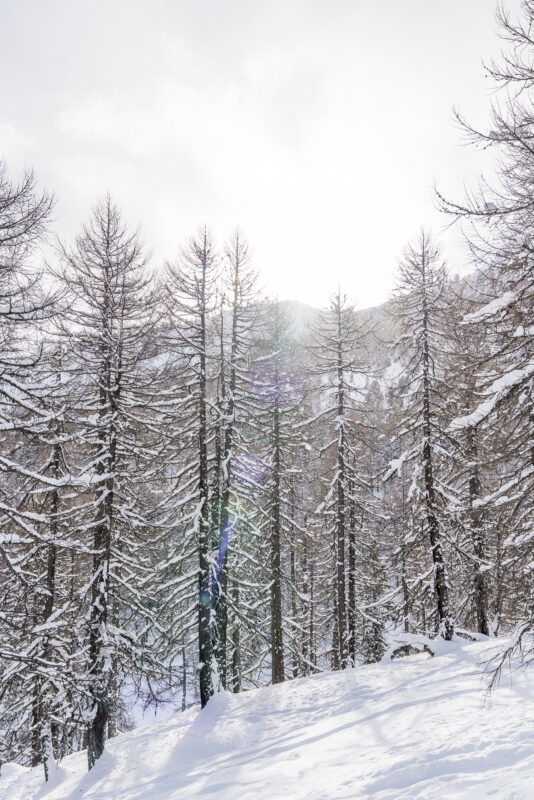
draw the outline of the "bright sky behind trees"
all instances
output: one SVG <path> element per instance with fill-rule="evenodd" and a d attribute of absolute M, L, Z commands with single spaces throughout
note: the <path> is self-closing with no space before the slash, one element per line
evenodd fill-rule
<path fill-rule="evenodd" d="M 110 190 L 133 224 L 140 223 L 156 264 L 174 256 L 179 242 L 200 223 L 208 222 L 221 239 L 238 223 L 253 244 L 255 260 L 269 292 L 319 305 L 339 281 L 362 307 L 385 300 L 402 246 L 423 223 L 439 234 L 447 223 L 432 206 L 433 180 L 447 193 L 462 197 L 464 187 L 483 170 L 491 172 L 491 163 L 464 145 L 451 117 L 454 104 L 476 123 L 485 124 L 492 87 L 481 64 L 499 53 L 491 0 L 450 0 L 446 4 L 421 0 L 366 2 L 359 0 L 120 0 L 71 3 L 66 0 L 0 0 L 0 68 L 4 77 L 0 91 L 0 149 L 12 173 L 26 165 L 34 166 L 41 182 L 57 193 L 56 230 L 67 239 L 76 231 L 98 197 Z M 469 269 L 457 232 L 444 233 L 446 252 L 453 272 Z M 516 9 L 518 0 L 507 0 L 507 7 Z"/>

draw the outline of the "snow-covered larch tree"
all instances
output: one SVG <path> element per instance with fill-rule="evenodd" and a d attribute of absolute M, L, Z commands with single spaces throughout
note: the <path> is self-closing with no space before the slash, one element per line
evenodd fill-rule
<path fill-rule="evenodd" d="M 446 429 L 442 405 L 446 400 L 446 391 L 443 381 L 442 351 L 444 346 L 442 319 L 450 310 L 450 298 L 447 293 L 448 279 L 439 251 L 425 231 L 421 232 L 416 242 L 407 246 L 399 268 L 398 283 L 392 310 L 401 323 L 401 335 L 397 344 L 403 369 L 399 378 L 397 399 L 404 409 L 397 434 L 404 449 L 389 471 L 389 476 L 396 473 L 404 463 L 412 469 L 410 497 L 415 516 L 415 525 L 411 534 L 427 552 L 432 565 L 427 575 L 432 575 L 432 585 L 437 619 L 436 630 L 446 639 L 450 639 L 454 631 L 450 605 L 450 589 L 447 579 L 442 527 L 444 523 L 448 500 L 437 474 L 439 462 L 447 452 Z"/>
<path fill-rule="evenodd" d="M 27 170 L 18 182 L 11 180 L 5 162 L 0 162 L 0 570 L 0 705 L 4 735 L 0 738 L 1 758 L 16 756 L 34 764 L 44 761 L 44 728 L 51 725 L 49 712 L 41 712 L 45 705 L 39 689 L 53 671 L 47 661 L 47 649 L 39 633 L 31 634 L 35 627 L 47 620 L 51 613 L 50 596 L 46 587 L 53 582 L 50 548 L 54 547 L 54 508 L 38 509 L 33 501 L 36 496 L 56 491 L 63 481 L 49 471 L 39 448 L 57 422 L 54 408 L 45 401 L 50 390 L 42 368 L 43 360 L 41 323 L 54 315 L 57 297 L 43 290 L 41 273 L 35 266 L 37 250 L 45 235 L 52 207 L 52 196 L 38 191 L 33 173 Z M 30 694 L 22 688 L 24 684 L 33 686 Z M 43 581 L 43 563 L 48 565 Z"/>
<path fill-rule="evenodd" d="M 339 289 L 332 297 L 328 309 L 321 313 L 319 323 L 315 326 L 314 371 L 321 379 L 321 391 L 318 400 L 320 410 L 311 424 L 321 431 L 321 452 L 323 465 L 328 464 L 328 473 L 322 477 L 325 487 L 325 494 L 319 508 L 334 555 L 332 576 L 334 617 L 333 622 L 333 667 L 344 669 L 351 659 L 354 664 L 356 633 L 355 628 L 356 610 L 356 519 L 363 517 L 356 497 L 369 488 L 359 468 L 362 452 L 358 445 L 361 434 L 357 419 L 357 401 L 365 382 L 360 356 L 365 335 L 365 327 L 356 321 L 354 308 Z"/>
<path fill-rule="evenodd" d="M 530 0 L 521 0 L 521 16 L 517 20 L 503 6 L 497 9 L 499 32 L 506 48 L 501 58 L 485 66 L 498 91 L 491 107 L 491 122 L 486 130 L 475 127 L 458 114 L 458 120 L 467 140 L 480 150 L 490 148 L 498 155 L 496 176 L 492 184 L 483 178 L 462 202 L 448 200 L 438 193 L 437 197 L 443 211 L 463 221 L 467 238 L 476 263 L 486 272 L 478 310 L 469 316 L 468 323 L 482 325 L 491 339 L 485 353 L 488 360 L 479 400 L 470 414 L 464 414 L 454 422 L 455 429 L 473 430 L 475 426 L 491 426 L 494 433 L 505 432 L 502 455 L 493 485 L 488 485 L 477 502 L 480 511 L 498 508 L 503 512 L 507 534 L 502 542 L 506 564 L 514 563 L 513 574 L 522 578 L 513 589 L 510 621 L 517 624 L 513 648 L 520 647 L 525 636 L 534 630 L 532 596 L 534 577 L 531 564 L 534 473 L 534 331 L 532 324 L 532 309 L 534 298 L 534 229 L 532 223 L 534 204 L 534 151 L 532 147 L 534 66 L 534 44 L 531 31 L 534 20 L 534 3 Z"/>
<path fill-rule="evenodd" d="M 85 560 L 88 578 L 78 594 L 84 602 L 81 624 L 85 671 L 80 680 L 87 725 L 88 764 L 90 769 L 102 754 L 106 735 L 114 733 L 118 683 L 128 675 L 143 674 L 156 659 L 150 651 L 151 612 L 141 589 L 150 568 L 151 544 L 157 537 L 150 486 L 155 413 L 152 404 L 158 387 L 151 366 L 153 331 L 158 319 L 158 298 L 147 270 L 147 258 L 137 232 L 129 232 L 118 208 L 108 195 L 94 207 L 91 217 L 72 247 L 61 246 L 61 267 L 56 271 L 70 299 L 57 332 L 66 351 L 62 368 L 76 381 L 75 416 L 79 477 L 86 487 L 72 511 L 72 525 L 77 527 L 82 550 L 93 555 Z"/>
<path fill-rule="evenodd" d="M 228 607 L 234 605 L 234 626 L 238 625 L 240 587 L 236 570 L 229 580 L 229 569 L 240 557 L 231 555 L 232 542 L 241 527 L 240 510 L 247 501 L 249 480 L 241 483 L 233 472 L 237 456 L 241 455 L 241 461 L 237 461 L 237 476 L 251 442 L 250 420 L 253 415 L 253 397 L 250 389 L 248 369 L 248 358 L 258 320 L 257 275 L 252 265 L 249 244 L 237 229 L 224 248 L 223 275 L 223 288 L 226 299 L 220 318 L 220 357 L 217 394 L 218 434 L 216 441 L 216 463 L 213 494 L 214 516 L 213 544 L 217 552 L 213 597 L 215 612 L 214 653 L 217 661 L 219 678 L 223 687 L 227 688 L 228 658 Z M 236 676 L 232 676 L 232 683 L 236 686 Z M 228 593 L 232 583 L 232 598 Z"/>
<path fill-rule="evenodd" d="M 175 529 L 179 529 L 178 553 L 165 570 L 167 585 L 175 584 L 173 604 L 184 624 L 177 627 L 174 636 L 183 642 L 187 629 L 191 630 L 189 610 L 182 619 L 183 608 L 190 609 L 193 597 L 196 610 L 196 633 L 198 652 L 198 672 L 201 705 L 205 706 L 213 692 L 217 679 L 213 643 L 215 626 L 214 595 L 214 566 L 210 496 L 210 447 L 215 431 L 214 420 L 209 412 L 212 405 L 210 386 L 214 378 L 208 373 L 217 352 L 214 337 L 214 318 L 217 282 L 219 275 L 219 259 L 209 230 L 203 226 L 182 248 L 176 262 L 167 265 L 166 277 L 167 303 L 171 318 L 168 346 L 175 358 L 176 378 L 167 393 L 170 413 L 174 418 L 175 432 L 168 459 L 173 463 L 170 507 Z"/>

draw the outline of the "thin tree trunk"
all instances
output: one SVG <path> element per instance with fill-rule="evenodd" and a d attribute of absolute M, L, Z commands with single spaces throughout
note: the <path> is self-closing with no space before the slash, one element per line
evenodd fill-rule
<path fill-rule="evenodd" d="M 241 652 L 239 620 L 235 614 L 232 635 L 232 691 L 238 694 L 241 690 Z M 232 599 L 235 609 L 239 604 L 239 586 L 235 582 L 232 589 Z"/>
<path fill-rule="evenodd" d="M 471 533 L 473 542 L 473 549 L 475 558 L 474 567 L 474 579 L 475 603 L 477 622 L 477 631 L 487 636 L 490 636 L 490 629 L 488 609 L 488 598 L 487 585 L 485 573 L 480 569 L 485 557 L 484 544 L 484 533 L 482 527 L 482 516 L 480 511 L 476 506 L 476 501 L 480 495 L 480 484 L 477 457 L 477 433 L 475 428 L 470 427 L 467 432 L 467 437 L 469 452 L 469 459 L 472 465 L 469 483 L 469 502 Z"/>
<path fill-rule="evenodd" d="M 338 441 L 337 458 L 337 470 L 336 537 L 336 571 L 337 613 L 337 634 L 339 653 L 339 665 L 342 670 L 347 666 L 346 596 L 345 573 L 345 481 L 346 477 L 345 452 L 345 434 L 344 425 L 345 419 L 344 396 L 344 379 L 343 356 L 341 337 L 341 319 L 340 298 L 338 294 L 338 304 L 337 308 L 338 322 L 337 406 Z"/>
<path fill-rule="evenodd" d="M 314 562 L 312 557 L 310 568 L 310 602 L 309 625 L 310 656 L 310 660 L 316 669 L 317 665 L 317 653 L 315 640 L 316 636 L 315 629 L 315 616 L 314 612 L 315 606 L 314 602 L 315 600 L 315 583 Z"/>
<path fill-rule="evenodd" d="M 199 472 L 199 495 L 200 503 L 199 526 L 199 566 L 198 587 L 199 593 L 198 616 L 199 675 L 201 707 L 205 706 L 213 693 L 212 668 L 211 616 L 212 608 L 212 590 L 210 570 L 210 548 L 209 483 L 207 441 L 207 401 L 206 348 L 206 279 L 207 255 L 205 251 L 202 269 L 200 328 L 200 368 L 198 385 L 199 395 L 199 432 L 198 436 Z"/>
<path fill-rule="evenodd" d="M 272 680 L 273 684 L 284 682 L 284 663 L 282 625 L 281 559 L 281 545 L 280 472 L 281 468 L 280 453 L 280 423 L 279 400 L 277 396 L 273 416 L 273 432 L 274 446 L 272 516 L 271 533 L 271 567 L 272 571 L 271 590 L 271 635 L 272 657 Z M 277 391 L 279 386 L 279 377 L 277 374 L 276 379 Z"/>
<path fill-rule="evenodd" d="M 311 603 L 311 592 L 309 580 L 308 553 L 308 545 L 306 534 L 303 541 L 302 556 L 302 573 L 303 577 L 302 584 L 302 591 L 305 598 L 308 598 L 308 603 Z M 306 608 L 304 608 L 304 618 L 302 646 L 303 660 L 303 674 L 307 675 L 310 671 L 311 655 L 310 631 L 306 631 Z M 307 520 L 304 523 L 305 530 Z"/>
<path fill-rule="evenodd" d="M 48 780 L 49 771 L 48 758 L 54 755 L 54 744 L 57 751 L 57 731 L 51 726 L 49 703 L 46 698 L 41 696 L 41 679 L 37 679 L 34 690 L 32 741 L 32 767 L 42 762 L 46 781 Z M 46 563 L 45 596 L 41 622 L 45 623 L 52 615 L 54 608 L 56 589 L 56 577 L 59 495 L 58 489 L 54 488 L 48 494 L 50 502 L 49 508 L 50 522 L 50 543 L 47 548 Z M 56 425 L 54 432 L 56 439 L 53 448 L 51 463 L 52 478 L 56 479 L 60 478 L 61 448 L 58 438 L 61 431 L 61 425 Z M 43 653 L 44 662 L 50 662 L 51 654 L 48 637 L 45 637 Z"/>
<path fill-rule="evenodd" d="M 401 478 L 402 506 L 401 517 L 402 521 L 401 538 L 401 579 L 403 598 L 403 625 L 405 634 L 409 632 L 410 597 L 407 579 L 406 544 L 405 543 L 407 534 L 406 505 L 406 493 L 404 473 L 404 466 L 401 464 L 400 480 Z"/>
<path fill-rule="evenodd" d="M 439 622 L 439 627 L 444 639 L 451 640 L 453 633 L 453 628 L 450 613 L 444 558 L 436 513 L 435 491 L 433 471 L 431 440 L 432 436 L 430 394 L 430 373 L 431 367 L 428 343 L 428 314 L 425 294 L 423 300 L 423 352 L 422 356 L 423 378 L 423 470 L 425 494 L 426 516 L 434 568 L 434 586 Z"/>
<path fill-rule="evenodd" d="M 89 771 L 103 753 L 110 708 L 110 686 L 111 672 L 108 666 L 110 659 L 109 645 L 103 638 L 109 615 L 111 550 L 113 524 L 114 478 L 116 463 L 116 420 L 118 393 L 120 382 L 120 357 L 116 375 L 112 370 L 111 351 L 112 334 L 109 323 L 110 299 L 107 295 L 104 299 L 103 312 L 102 372 L 100 376 L 99 401 L 100 430 L 98 436 L 98 458 L 96 471 L 100 481 L 97 485 L 97 510 L 96 517 L 99 521 L 94 530 L 89 645 L 90 692 L 92 701 L 92 718 L 88 726 L 88 765 Z"/>
<path fill-rule="evenodd" d="M 185 647 L 182 647 L 182 700 L 181 709 L 183 713 L 186 709 L 187 699 L 187 679 L 186 656 L 186 651 Z"/>
<path fill-rule="evenodd" d="M 349 594 L 348 599 L 348 621 L 349 639 L 348 643 L 350 660 L 351 665 L 355 667 L 356 661 L 356 531 L 355 508 L 354 503 L 351 498 L 350 502 L 349 521 L 349 583 L 348 590 Z M 353 487 L 351 482 L 349 482 L 349 494 L 352 495 Z"/>
<path fill-rule="evenodd" d="M 240 273 L 239 238 L 236 243 L 233 285 L 232 312 L 232 326 L 229 364 L 230 362 L 228 392 L 225 391 L 224 380 L 223 318 L 221 313 L 221 365 L 223 385 L 222 392 L 224 399 L 224 435 L 222 459 L 222 496 L 220 520 L 218 565 L 219 577 L 219 589 L 216 607 L 217 654 L 221 684 L 225 689 L 227 684 L 227 663 L 228 609 L 227 593 L 228 583 L 228 553 L 232 528 L 230 520 L 230 497 L 231 467 L 235 422 L 235 396 L 237 380 L 236 363 L 238 356 L 238 341 L 237 318 L 240 299 Z"/>
<path fill-rule="evenodd" d="M 292 621 L 296 623 L 297 612 L 296 595 L 295 588 L 296 574 L 295 551 L 294 545 L 292 540 L 291 544 L 290 555 L 290 570 L 291 592 L 291 611 Z M 292 655 L 292 668 L 293 678 L 298 677 L 299 671 L 299 665 L 297 657 L 297 648 L 293 646 Z M 295 636 L 297 629 L 295 625 Z"/>

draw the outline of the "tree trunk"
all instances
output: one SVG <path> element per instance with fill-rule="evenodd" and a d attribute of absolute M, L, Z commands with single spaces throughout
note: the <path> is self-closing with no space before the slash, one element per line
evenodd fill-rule
<path fill-rule="evenodd" d="M 100 479 L 96 489 L 96 517 L 99 521 L 94 530 L 90 621 L 89 632 L 89 669 L 90 681 L 89 690 L 92 702 L 92 717 L 88 726 L 88 765 L 89 771 L 103 752 L 110 708 L 110 681 L 111 677 L 109 644 L 105 640 L 105 630 L 108 623 L 112 532 L 113 528 L 114 476 L 116 461 L 116 430 L 117 394 L 121 376 L 113 372 L 111 358 L 111 332 L 109 328 L 110 300 L 106 298 L 103 314 L 105 328 L 102 346 L 102 370 L 100 378 L 100 401 L 99 416 L 101 425 L 98 436 L 98 459 L 95 472 Z"/>
<path fill-rule="evenodd" d="M 213 693 L 212 670 L 212 646 L 211 619 L 213 602 L 210 554 L 209 475 L 208 469 L 207 428 L 206 320 L 206 282 L 207 254 L 204 248 L 202 268 L 202 277 L 200 301 L 201 306 L 200 310 L 199 375 L 198 387 L 199 395 L 199 433 L 198 437 L 199 469 L 199 500 L 200 504 L 199 527 L 199 572 L 198 583 L 199 595 L 198 618 L 199 676 L 201 707 L 205 706 Z"/>
<path fill-rule="evenodd" d="M 272 684 L 284 682 L 284 664 L 282 622 L 281 558 L 281 554 L 280 485 L 280 472 L 281 468 L 280 455 L 280 422 L 279 401 L 277 396 L 275 404 L 273 419 L 274 463 L 271 534 L 271 568 L 272 572 L 271 587 L 271 635 L 272 657 Z M 279 386 L 279 378 L 277 374 L 276 379 L 277 391 Z"/>
<path fill-rule="evenodd" d="M 351 498 L 350 502 L 349 523 L 349 572 L 348 576 L 349 580 L 348 593 L 348 624 L 349 638 L 348 643 L 350 660 L 351 666 L 355 666 L 356 662 L 356 531 L 355 508 L 354 503 Z M 352 483 L 349 483 L 349 494 L 352 494 L 353 488 Z"/>
<path fill-rule="evenodd" d="M 296 574 L 295 551 L 294 545 L 292 540 L 291 544 L 290 555 L 290 570 L 291 592 L 291 616 L 293 623 L 296 623 L 297 613 L 296 593 L 295 588 Z M 292 653 L 292 670 L 293 678 L 298 677 L 299 671 L 299 664 L 297 656 L 297 648 L 293 646 Z M 297 628 L 295 624 L 294 630 L 296 635 Z"/>
<path fill-rule="evenodd" d="M 238 694 L 241 690 L 241 668 L 240 637 L 239 620 L 235 614 L 232 635 L 232 691 Z M 235 582 L 232 589 L 232 599 L 235 609 L 239 604 L 239 587 Z"/>
<path fill-rule="evenodd" d="M 475 502 L 480 496 L 480 484 L 477 461 L 477 433 L 475 428 L 470 427 L 467 432 L 467 438 L 469 453 L 469 459 L 472 465 L 472 469 L 469 481 L 469 501 L 471 532 L 475 559 L 474 568 L 474 579 L 475 605 L 477 621 L 477 631 L 489 637 L 490 633 L 487 584 L 485 574 L 481 569 L 481 565 L 485 558 L 484 545 L 484 533 L 482 527 L 482 516 L 480 510 L 476 507 Z"/>
<path fill-rule="evenodd" d="M 343 355 L 341 339 L 341 314 L 338 298 L 338 356 L 337 377 L 338 381 L 337 394 L 338 435 L 337 466 L 338 470 L 337 479 L 336 534 L 336 571 L 337 613 L 337 636 L 339 652 L 339 665 L 342 670 L 347 666 L 346 596 L 345 571 L 345 492 L 346 464 L 344 419 L 345 415 L 344 400 L 344 382 Z"/>
<path fill-rule="evenodd" d="M 422 357 L 423 379 L 423 470 L 427 526 L 430 540 L 434 571 L 434 589 L 437 605 L 440 632 L 445 640 L 450 640 L 454 632 L 450 614 L 445 567 L 436 510 L 431 441 L 432 437 L 430 394 L 430 374 L 431 366 L 428 343 L 428 314 L 425 294 L 423 300 L 423 348 Z"/>

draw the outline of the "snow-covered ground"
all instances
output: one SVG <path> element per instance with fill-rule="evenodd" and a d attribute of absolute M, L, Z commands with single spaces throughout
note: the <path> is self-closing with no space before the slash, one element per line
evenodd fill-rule
<path fill-rule="evenodd" d="M 237 695 L 218 694 L 202 712 L 192 710 L 109 741 L 105 755 L 90 774 L 86 773 L 85 753 L 66 758 L 46 787 L 42 781 L 42 771 L 7 765 L 2 768 L 0 799 L 7 800 L 186 800 L 193 798 L 224 800 L 337 800 L 363 798 L 367 800 L 413 800 L 493 798 L 499 800 L 523 800 L 534 798 L 534 671 L 519 671 L 504 677 L 488 705 L 484 692 L 483 666 L 495 648 L 495 644 L 457 642 L 440 644 L 434 659 L 424 654 L 338 673 L 319 675 Z"/>

